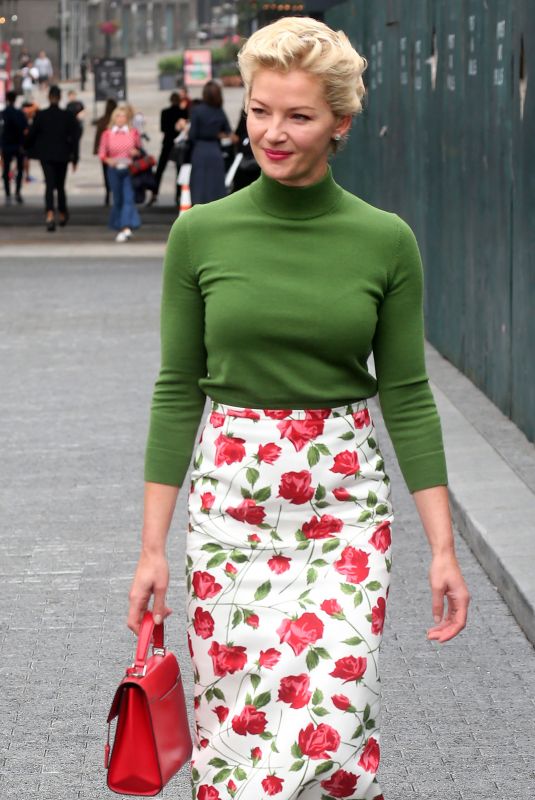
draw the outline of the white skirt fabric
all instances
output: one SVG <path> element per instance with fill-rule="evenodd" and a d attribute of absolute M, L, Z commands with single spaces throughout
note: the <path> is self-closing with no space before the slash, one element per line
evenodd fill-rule
<path fill-rule="evenodd" d="M 272 410 L 231 407 L 214 402 L 195 451 L 189 505 L 190 522 L 186 556 L 188 636 L 195 677 L 195 729 L 191 771 L 194 800 L 266 800 L 331 800 L 384 800 L 376 775 L 380 758 L 380 685 L 379 652 L 386 610 L 391 564 L 391 521 L 390 487 L 366 401 L 331 409 Z"/>

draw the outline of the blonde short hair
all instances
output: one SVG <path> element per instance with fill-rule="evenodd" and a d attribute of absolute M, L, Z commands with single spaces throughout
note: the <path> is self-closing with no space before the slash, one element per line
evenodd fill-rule
<path fill-rule="evenodd" d="M 362 99 L 366 90 L 361 76 L 367 66 L 367 61 L 354 49 L 345 33 L 341 31 L 336 32 L 320 21 L 305 17 L 284 17 L 258 30 L 248 39 L 238 54 L 238 63 L 246 91 L 246 109 L 249 102 L 254 75 L 260 69 L 266 68 L 282 72 L 300 68 L 321 78 L 324 85 L 326 100 L 335 116 L 356 115 L 362 111 Z"/>
<path fill-rule="evenodd" d="M 112 112 L 108 124 L 108 128 L 112 128 L 116 123 L 117 116 L 120 114 L 124 114 L 127 119 L 127 124 L 129 128 L 131 125 L 131 120 L 129 116 L 128 110 L 124 104 L 119 104 Z"/>

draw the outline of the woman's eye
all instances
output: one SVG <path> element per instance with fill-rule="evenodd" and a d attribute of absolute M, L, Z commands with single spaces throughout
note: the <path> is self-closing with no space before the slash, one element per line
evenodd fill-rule
<path fill-rule="evenodd" d="M 264 113 L 264 109 L 258 108 L 251 108 L 251 111 L 257 115 Z"/>
<path fill-rule="evenodd" d="M 295 114 L 294 113 L 293 118 L 300 121 L 307 121 L 311 118 L 303 114 Z"/>

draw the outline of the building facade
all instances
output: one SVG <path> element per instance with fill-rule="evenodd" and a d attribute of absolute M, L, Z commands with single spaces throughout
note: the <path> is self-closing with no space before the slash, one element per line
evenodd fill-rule
<path fill-rule="evenodd" d="M 180 49 L 197 44 L 197 0 L 0 0 L 0 18 L 6 21 L 0 25 L 0 41 L 10 43 L 14 67 L 18 64 L 19 55 L 24 48 L 34 57 L 43 48 L 52 61 L 56 75 L 62 78 L 77 76 L 81 57 L 84 52 L 93 57 L 109 55 L 127 57 L 142 53 Z"/>

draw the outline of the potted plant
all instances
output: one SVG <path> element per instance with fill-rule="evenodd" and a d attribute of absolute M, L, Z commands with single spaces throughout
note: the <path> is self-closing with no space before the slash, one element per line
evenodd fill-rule
<path fill-rule="evenodd" d="M 239 71 L 237 66 L 224 66 L 219 71 L 219 76 L 224 87 L 239 87 L 243 86 L 243 82 Z"/>
<path fill-rule="evenodd" d="M 173 56 L 166 56 L 158 61 L 159 74 L 158 78 L 160 90 L 171 90 L 176 88 L 177 84 L 183 82 L 183 54 L 178 54 Z"/>
<path fill-rule="evenodd" d="M 106 20 L 99 23 L 98 28 L 101 34 L 103 34 L 105 38 L 105 53 L 106 57 L 110 57 L 111 53 L 111 40 L 113 36 L 117 33 L 120 28 L 120 26 L 117 20 Z"/>

